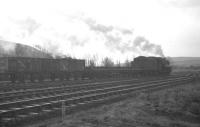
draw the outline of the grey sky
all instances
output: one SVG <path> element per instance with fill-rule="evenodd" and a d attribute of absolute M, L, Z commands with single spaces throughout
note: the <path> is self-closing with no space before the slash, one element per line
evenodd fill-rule
<path fill-rule="evenodd" d="M 117 0 L 103 0 L 99 1 L 95 0 L 44 0 L 20 0 L 16 1 L 8 0 L 4 1 L 2 0 L 0 6 L 0 36 L 2 40 L 12 41 L 29 45 L 38 45 L 45 47 L 53 52 L 67 54 L 80 58 L 93 57 L 94 55 L 100 58 L 104 56 L 112 57 L 116 60 L 120 60 L 131 59 L 135 56 L 140 55 L 157 55 L 155 51 L 156 51 L 163 52 L 165 56 L 200 56 L 200 23 L 200 0 Z M 153 49 L 157 47 L 154 52 L 147 51 L 142 48 L 135 46 L 133 42 L 138 37 L 143 37 L 147 40 L 150 47 L 153 45 Z M 145 47 L 146 42 L 142 42 L 141 45 Z"/>

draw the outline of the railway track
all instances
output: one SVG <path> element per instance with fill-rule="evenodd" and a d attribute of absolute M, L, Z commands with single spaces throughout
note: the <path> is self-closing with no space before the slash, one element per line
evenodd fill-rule
<path fill-rule="evenodd" d="M 117 80 L 115 79 L 98 80 L 93 80 L 86 79 L 82 80 L 69 80 L 59 81 L 61 80 L 55 81 L 47 81 L 39 82 L 31 83 L 33 82 L 19 83 L 15 83 L 15 84 L 7 82 L 8 83 L 0 84 L 0 92 L 18 91 L 20 90 L 33 89 L 42 88 L 51 87 L 55 87 L 55 83 L 57 87 L 58 86 L 69 85 L 78 84 L 89 83 L 94 82 L 107 81 L 112 80 Z"/>
<path fill-rule="evenodd" d="M 77 84 L 81 84 L 97 82 L 102 82 L 123 79 L 130 79 L 130 77 L 127 77 L 123 78 L 115 78 L 101 79 L 97 79 L 89 80 L 91 79 L 77 80 L 70 80 L 66 81 L 68 80 L 61 81 L 59 80 L 51 82 L 53 81 L 44 81 L 41 83 L 42 82 L 38 82 L 32 83 L 33 82 L 19 83 L 15 83 L 15 84 L 8 82 L 1 81 L 0 84 L 0 93 L 14 91 L 12 92 L 17 91 L 21 91 L 19 90 L 23 91 L 29 89 L 35 89 L 39 88 L 39 89 L 43 88 L 52 87 L 58 86 L 59 87 L 64 86 Z M 179 75 L 183 76 L 183 74 L 174 74 L 170 76 L 181 76 Z M 184 74 L 186 76 L 191 74 Z M 136 78 L 139 79 L 140 79 L 140 77 Z M 141 77 L 142 79 L 145 77 Z M 154 77 L 149 77 L 152 78 Z"/>
<path fill-rule="evenodd" d="M 64 102 L 66 106 L 67 112 L 71 112 L 74 109 L 80 107 L 84 107 L 88 105 L 101 103 L 111 99 L 118 98 L 126 95 L 130 93 L 135 91 L 155 88 L 167 86 L 177 84 L 189 82 L 193 80 L 193 76 L 184 76 L 182 77 L 174 77 L 151 81 L 135 82 L 131 81 L 117 82 L 119 84 L 115 84 L 116 82 L 109 83 L 106 85 L 105 83 L 101 83 L 101 85 L 94 85 L 90 90 L 87 86 L 86 88 L 88 89 L 79 89 L 75 91 L 72 91 L 68 93 L 64 93 L 52 95 L 48 95 L 26 99 L 25 99 L 18 101 L 13 101 L 6 103 L 1 103 L 0 106 L 1 125 L 4 126 L 20 126 L 19 123 L 26 123 L 25 121 L 29 119 L 34 120 L 39 119 L 57 114 L 61 111 L 61 103 Z M 103 87 L 96 87 L 98 86 L 105 86 Z"/>
<path fill-rule="evenodd" d="M 110 81 L 94 83 L 81 84 L 68 86 L 61 86 L 53 87 L 38 89 L 31 89 L 15 91 L 5 92 L 1 92 L 0 95 L 0 103 L 2 103 L 19 100 L 28 99 L 32 99 L 33 97 L 38 98 L 36 97 L 49 96 L 60 94 L 73 92 L 87 89 L 88 90 L 101 88 L 110 87 L 118 86 L 118 85 L 130 83 L 137 83 L 152 80 L 152 81 L 154 80 L 158 81 L 156 80 L 167 78 L 175 78 L 178 76 L 170 76 L 168 77 L 156 78 L 140 80 L 142 79 L 128 79 L 119 81 L 113 80 L 115 81 Z"/>
<path fill-rule="evenodd" d="M 124 80 L 120 81 L 116 81 L 99 83 L 82 85 L 79 85 L 71 87 L 60 88 L 56 90 L 57 89 L 51 89 L 51 91 L 48 90 L 50 89 L 38 90 L 30 92 L 29 91 L 23 92 L 24 94 L 15 95 L 18 93 L 14 93 L 13 95 L 2 96 L 0 106 L 0 110 L 2 106 L 1 105 L 3 105 L 7 104 L 12 105 L 21 102 L 25 102 L 25 101 L 29 102 L 34 100 L 36 101 L 41 100 L 39 101 L 43 101 L 46 99 L 50 99 L 48 98 L 54 97 L 55 99 L 59 99 L 65 96 L 66 95 L 70 95 L 70 94 L 74 95 L 74 93 L 79 92 L 77 93 L 84 92 L 86 89 L 87 91 L 99 89 L 104 89 L 102 90 L 109 88 L 125 87 L 130 85 L 130 83 L 132 87 L 133 83 L 138 83 L 143 82 L 145 83 L 145 81 L 137 80 Z M 160 80 L 156 79 L 157 80 L 153 79 L 155 80 L 151 80 L 152 84 L 154 81 L 155 83 L 160 81 L 161 79 Z M 175 78 L 175 77 L 172 79 L 171 77 L 170 80 L 176 79 Z M 146 81 L 146 82 L 150 82 L 151 81 Z M 122 85 L 122 84 L 126 84 L 127 85 Z M 5 105 L 7 106 L 9 105 Z"/>
<path fill-rule="evenodd" d="M 71 86 L 79 84 L 79 85 L 82 84 L 90 83 L 103 82 L 117 81 L 122 80 L 124 80 L 133 79 L 129 77 L 130 78 L 124 78 L 118 79 L 120 78 L 116 79 L 117 78 L 112 79 L 100 80 L 101 79 L 93 80 L 87 80 L 71 81 L 63 81 L 59 82 L 39 83 L 20 84 L 14 84 L 0 85 L 0 96 L 7 93 L 13 93 L 25 91 L 30 90 L 30 91 L 36 89 L 44 89 L 48 88 L 52 89 L 50 88 L 64 87 Z M 146 80 L 151 79 L 155 78 L 155 79 L 159 78 L 159 77 L 147 77 L 149 78 L 145 78 Z M 172 75 L 170 76 L 164 76 L 165 77 L 178 77 L 179 75 Z M 142 78 L 136 78 L 134 79 L 140 80 L 144 80 L 144 79 L 144 77 Z M 163 78 L 163 76 L 160 77 L 160 78 Z M 185 76 L 189 76 L 190 75 L 186 75 Z M 185 75 L 181 75 L 182 76 L 184 76 Z"/>

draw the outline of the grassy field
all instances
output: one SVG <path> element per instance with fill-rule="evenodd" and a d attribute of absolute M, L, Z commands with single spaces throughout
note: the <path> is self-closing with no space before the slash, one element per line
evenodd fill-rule
<path fill-rule="evenodd" d="M 46 127 L 199 127 L 200 125 L 200 83 L 192 83 L 188 84 L 154 92 L 152 93 L 148 92 L 142 93 L 138 93 L 132 97 L 122 101 L 108 105 L 100 106 L 102 107 L 95 108 L 85 111 L 80 112 L 75 114 L 66 116 L 64 123 L 59 120 L 57 120 L 46 123 Z"/>

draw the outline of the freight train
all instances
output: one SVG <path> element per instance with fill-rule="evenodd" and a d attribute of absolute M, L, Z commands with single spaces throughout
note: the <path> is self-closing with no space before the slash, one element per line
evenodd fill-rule
<path fill-rule="evenodd" d="M 171 72 L 171 68 L 169 63 L 165 58 L 157 57 L 147 57 L 141 56 L 136 58 L 131 62 L 131 66 L 129 67 L 86 67 L 85 62 L 86 61 L 81 59 L 63 58 L 56 59 L 42 58 L 19 57 L 1 57 L 0 60 L 0 76 L 1 80 L 8 78 L 8 80 L 12 81 L 13 82 L 19 81 L 20 82 L 24 82 L 25 80 L 29 80 L 33 82 L 37 80 L 38 81 L 42 81 L 45 79 L 55 80 L 56 79 L 65 80 L 63 79 L 68 80 L 73 78 L 74 80 L 79 79 L 83 79 L 87 78 L 92 79 L 97 78 L 120 77 L 131 76 L 135 77 L 137 76 L 160 75 L 167 75 Z"/>

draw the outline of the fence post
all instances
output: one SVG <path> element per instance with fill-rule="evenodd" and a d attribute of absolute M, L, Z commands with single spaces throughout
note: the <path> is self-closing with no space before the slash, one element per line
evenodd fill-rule
<path fill-rule="evenodd" d="M 63 99 L 62 104 L 62 122 L 64 122 L 64 120 L 66 113 L 65 101 Z"/>

